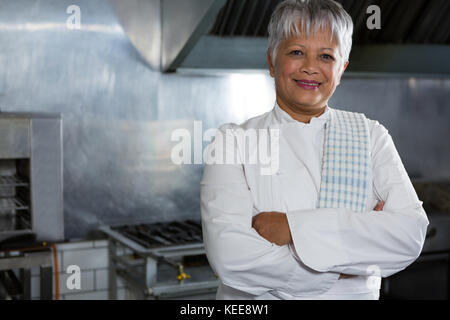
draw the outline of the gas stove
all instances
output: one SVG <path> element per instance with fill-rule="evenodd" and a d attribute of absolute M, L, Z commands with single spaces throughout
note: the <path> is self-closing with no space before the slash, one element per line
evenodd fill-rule
<path fill-rule="evenodd" d="M 113 227 L 105 226 L 99 229 L 109 237 L 109 280 L 110 286 L 109 299 L 117 299 L 116 277 L 122 277 L 132 293 L 134 299 L 170 299 L 174 298 L 201 299 L 214 299 L 219 282 L 217 277 L 208 264 L 202 238 L 201 222 L 192 220 L 161 222 L 155 223 L 117 226 Z"/>

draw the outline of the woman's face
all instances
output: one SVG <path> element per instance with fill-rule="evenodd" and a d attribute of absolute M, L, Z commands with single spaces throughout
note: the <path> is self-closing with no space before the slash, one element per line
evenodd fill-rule
<path fill-rule="evenodd" d="M 307 37 L 292 37 L 281 42 L 279 46 L 274 64 L 272 64 L 270 53 L 268 53 L 268 61 L 271 75 L 275 80 L 277 101 L 281 108 L 298 120 L 305 119 L 308 123 L 311 116 L 317 116 L 323 112 L 326 104 L 340 82 L 341 75 L 347 66 L 348 62 L 343 66 L 341 57 L 336 42 L 330 43 L 330 30 L 319 30 L 315 36 Z"/>

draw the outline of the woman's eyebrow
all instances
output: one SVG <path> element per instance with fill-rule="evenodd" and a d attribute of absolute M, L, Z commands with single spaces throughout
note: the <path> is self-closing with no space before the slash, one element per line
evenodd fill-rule
<path fill-rule="evenodd" d="M 296 46 L 297 46 L 301 47 L 306 48 L 305 46 L 300 44 L 294 43 L 293 43 L 289 45 L 289 47 Z"/>
<path fill-rule="evenodd" d="M 303 48 L 307 48 L 305 46 L 297 43 L 293 43 L 291 44 L 287 47 L 298 46 Z M 334 49 L 332 48 L 324 47 L 319 49 L 322 51 L 327 50 L 334 51 Z"/>

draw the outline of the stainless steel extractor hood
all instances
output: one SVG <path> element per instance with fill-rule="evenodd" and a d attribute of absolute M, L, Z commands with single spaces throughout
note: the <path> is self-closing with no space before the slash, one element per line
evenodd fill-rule
<path fill-rule="evenodd" d="M 213 25 L 220 10 L 225 4 L 227 0 L 111 0 L 112 5 L 124 30 L 132 43 L 143 57 L 154 70 L 167 71 L 175 70 L 203 34 L 207 34 Z"/>
<path fill-rule="evenodd" d="M 369 0 L 337 0 L 352 17 L 354 23 L 353 48 L 350 58 L 350 64 L 345 74 L 362 75 L 407 75 L 446 76 L 450 75 L 450 63 L 446 63 L 450 50 L 450 21 L 447 16 L 450 9 L 450 0 L 378 0 L 375 4 L 380 8 L 381 20 L 380 29 L 370 29 L 366 23 L 372 14 L 368 12 L 368 8 L 375 3 Z M 219 13 L 215 23 L 208 36 L 202 37 L 194 49 L 183 62 L 182 68 L 253 69 L 267 69 L 266 55 L 267 45 L 267 28 L 271 14 L 281 0 L 227 0 L 226 4 Z"/>
<path fill-rule="evenodd" d="M 153 69 L 163 71 L 173 71 L 178 68 L 245 69 L 266 69 L 267 27 L 271 15 L 276 6 L 281 0 L 110 0 L 125 31 L 133 44 Z M 450 8 L 450 2 L 446 0 L 394 0 L 381 0 L 377 2 L 381 12 L 381 29 L 369 29 L 365 23 L 370 15 L 366 12 L 371 1 L 337 0 L 353 18 L 355 27 L 353 37 L 353 48 L 350 58 L 351 62 L 346 73 L 361 74 L 422 75 L 448 76 L 450 72 L 450 65 L 445 59 L 450 53 L 450 21 L 445 14 Z"/>

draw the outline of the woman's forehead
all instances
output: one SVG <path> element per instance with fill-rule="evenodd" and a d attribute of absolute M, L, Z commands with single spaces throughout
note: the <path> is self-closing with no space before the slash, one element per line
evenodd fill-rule
<path fill-rule="evenodd" d="M 291 35 L 284 39 L 284 43 L 288 45 L 295 43 L 315 43 L 319 45 L 325 45 L 331 48 L 337 48 L 338 44 L 335 37 L 331 35 L 331 30 L 322 30 L 320 29 L 315 32 L 311 29 L 309 33 L 303 32 L 299 32 L 298 34 L 292 31 Z"/>
<path fill-rule="evenodd" d="M 309 28 L 306 28 L 305 24 L 302 24 L 302 22 L 298 22 L 297 28 L 292 28 L 290 34 L 288 35 L 288 39 L 291 38 L 306 40 L 315 40 L 332 43 L 336 42 L 335 35 L 333 35 L 331 29 L 329 25 L 323 25 L 311 24 Z"/>

